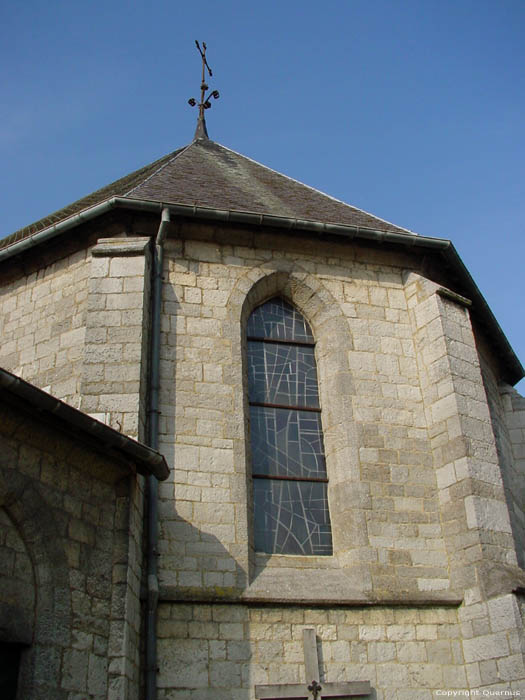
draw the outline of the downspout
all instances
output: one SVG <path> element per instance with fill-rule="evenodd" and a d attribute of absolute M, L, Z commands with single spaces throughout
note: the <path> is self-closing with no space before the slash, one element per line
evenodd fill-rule
<path fill-rule="evenodd" d="M 158 599 L 159 595 L 158 572 L 158 481 L 154 476 L 148 476 L 146 487 L 147 519 L 147 605 L 146 628 L 146 700 L 157 700 L 157 641 L 156 635 Z M 148 438 L 149 446 L 158 451 L 159 435 L 159 399 L 160 377 L 160 343 L 163 265 L 164 253 L 163 245 L 170 220 L 169 208 L 162 209 L 162 216 L 153 251 L 153 265 L 151 345 L 149 387 L 149 427 Z"/>

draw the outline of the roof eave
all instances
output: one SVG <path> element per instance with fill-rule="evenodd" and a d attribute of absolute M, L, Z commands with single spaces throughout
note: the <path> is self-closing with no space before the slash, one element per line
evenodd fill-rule
<path fill-rule="evenodd" d="M 421 236 L 415 234 L 384 231 L 355 225 L 331 223 L 237 210 L 226 210 L 186 204 L 114 196 L 20 240 L 0 249 L 0 262 L 50 240 L 73 228 L 96 218 L 116 208 L 123 208 L 154 213 L 162 212 L 163 208 L 168 208 L 173 216 L 221 221 L 227 223 L 235 223 L 273 227 L 336 235 L 341 235 L 347 238 L 361 238 L 382 242 L 403 243 L 409 246 L 418 246 L 438 248 L 445 248 L 452 244 L 448 240 Z"/>
<path fill-rule="evenodd" d="M 14 256 L 20 255 L 27 250 L 56 237 L 77 226 L 94 219 L 116 208 L 120 208 L 160 214 L 164 208 L 168 208 L 172 217 L 178 217 L 284 229 L 372 241 L 378 243 L 386 243 L 411 248 L 420 248 L 429 249 L 443 256 L 446 262 L 463 282 L 467 292 L 474 305 L 473 309 L 482 326 L 485 326 L 505 359 L 505 365 L 509 371 L 505 379 L 513 385 L 525 376 L 525 371 L 494 315 L 450 240 L 422 236 L 414 234 L 383 231 L 354 225 L 331 223 L 251 212 L 232 210 L 224 210 L 200 206 L 114 196 L 98 204 L 88 208 L 56 224 L 14 243 L 0 250 L 0 262 Z"/>

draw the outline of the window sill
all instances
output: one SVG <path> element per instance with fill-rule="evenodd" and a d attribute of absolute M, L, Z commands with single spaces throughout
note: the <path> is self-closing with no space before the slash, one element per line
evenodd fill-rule
<path fill-rule="evenodd" d="M 255 565 L 256 569 L 254 578 L 258 576 L 263 569 L 270 568 L 315 569 L 336 569 L 340 568 L 339 562 L 335 556 L 331 555 L 325 555 L 321 556 L 315 555 L 308 556 L 304 555 L 269 554 L 261 553 L 256 553 Z"/>
<path fill-rule="evenodd" d="M 241 596 L 241 600 L 255 604 L 278 604 L 322 606 L 369 605 L 373 604 L 392 605 L 459 605 L 463 600 L 457 593 L 448 590 L 438 591 L 410 591 L 394 585 L 390 591 L 374 591 L 368 565 L 355 566 L 350 568 L 341 568 L 336 561 L 328 566 L 318 567 L 313 566 L 301 568 L 297 566 L 271 566 L 257 570 L 251 583 Z M 287 560 L 297 558 L 286 556 Z M 328 561 L 335 559 L 327 557 Z"/>
<path fill-rule="evenodd" d="M 371 580 L 367 567 L 357 566 L 347 569 L 342 568 L 336 556 L 313 556 L 281 555 L 256 553 L 255 570 L 251 581 L 243 596 L 253 600 L 262 599 L 269 600 L 273 598 L 282 601 L 308 600 L 312 602 L 334 602 L 346 599 L 355 602 L 366 602 L 371 590 Z"/>

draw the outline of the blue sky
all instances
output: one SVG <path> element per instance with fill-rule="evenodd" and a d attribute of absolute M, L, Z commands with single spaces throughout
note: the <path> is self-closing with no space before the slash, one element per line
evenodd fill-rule
<path fill-rule="evenodd" d="M 221 97 L 206 114 L 210 138 L 332 195 L 421 234 L 451 239 L 490 305 L 519 357 L 525 363 L 525 332 L 522 319 L 525 247 L 524 137 L 525 2 L 521 0 L 328 0 L 321 2 L 287 0 L 250 3 L 237 0 L 186 2 L 151 1 L 5 0 L 0 9 L 0 57 L 4 78 L 0 100 L 0 237 L 191 141 L 197 112 L 186 104 L 190 96 L 198 97 L 200 67 L 194 39 L 205 40 L 214 77 L 209 86 L 220 90 Z"/>

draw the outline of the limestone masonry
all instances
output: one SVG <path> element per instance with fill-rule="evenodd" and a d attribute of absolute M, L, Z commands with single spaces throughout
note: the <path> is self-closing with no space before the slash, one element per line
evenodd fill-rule
<path fill-rule="evenodd" d="M 1 386 L 0 517 L 0 650 L 20 667 L 4 696 L 27 700 L 117 700 L 155 697 L 147 685 L 153 676 L 158 700 L 253 700 L 257 697 L 296 697 L 289 686 L 300 683 L 310 698 L 308 671 L 318 663 L 320 685 L 368 681 L 374 700 L 432 700 L 456 691 L 468 696 L 525 697 L 523 613 L 525 596 L 525 400 L 512 388 L 524 371 L 449 242 L 422 238 L 303 186 L 206 139 L 200 139 L 151 166 L 143 182 L 134 174 L 112 185 L 100 201 L 74 203 L 65 215 L 14 234 L 0 244 L 0 367 L 35 387 L 35 401 Z M 254 545 L 254 478 L 246 327 L 253 310 L 275 298 L 284 300 L 305 318 L 314 338 L 321 421 L 333 554 L 256 552 Z M 155 357 L 155 269 L 162 262 L 157 387 L 150 380 Z M 44 391 L 74 409 L 61 424 L 39 405 Z M 158 487 L 158 536 L 153 553 L 159 571 L 146 565 L 153 530 L 146 519 Z M 154 640 L 146 633 L 149 610 L 156 620 Z M 315 648 L 308 650 L 303 631 L 315 630 Z M 145 659 L 152 648 L 158 661 L 152 670 Z M 162 453 L 170 471 L 154 466 Z M 136 457 L 137 441 L 151 447 Z M 95 419 L 80 427 L 81 413 Z M 100 422 L 111 429 L 103 439 Z M 158 390 L 158 408 L 150 402 Z"/>

